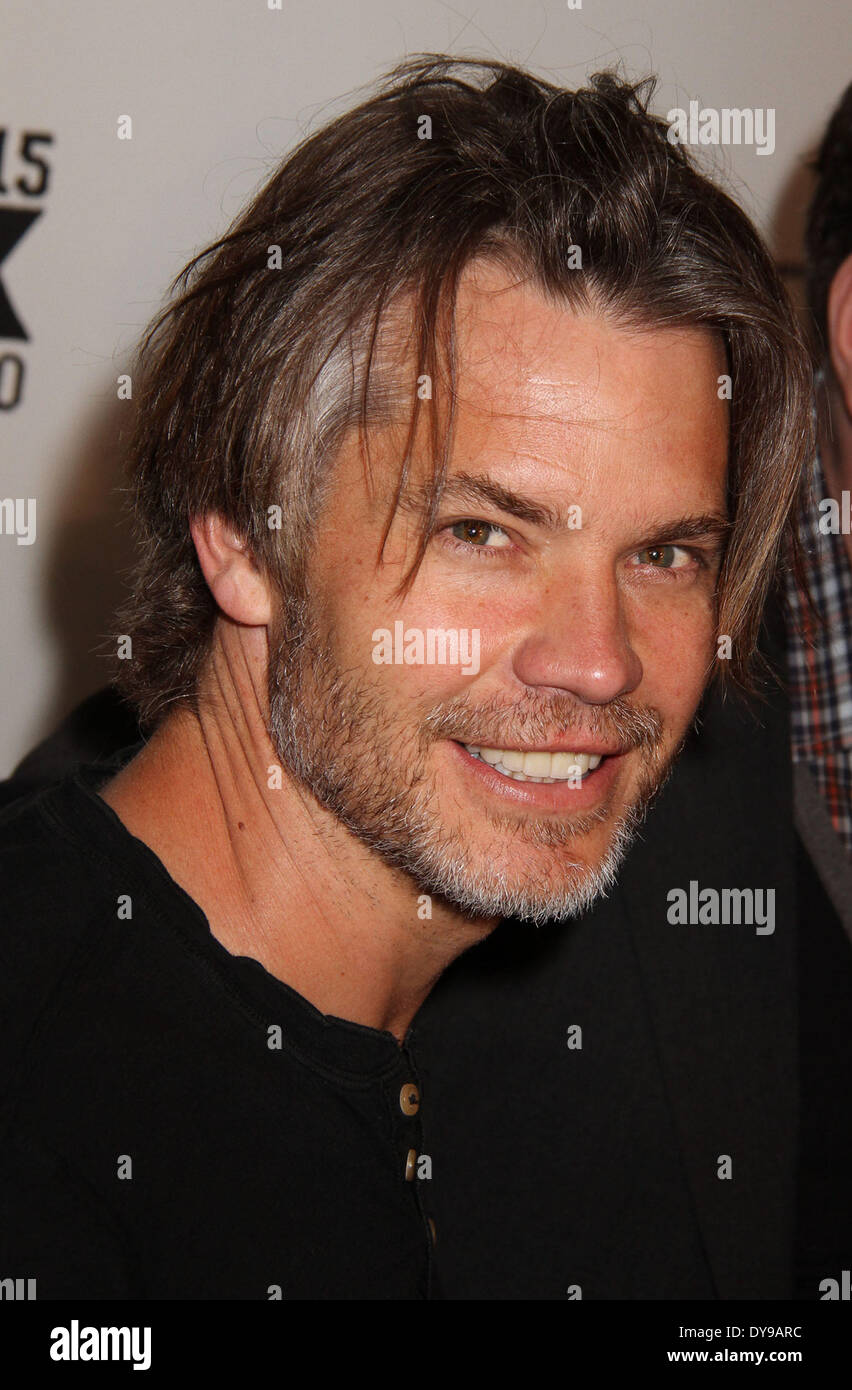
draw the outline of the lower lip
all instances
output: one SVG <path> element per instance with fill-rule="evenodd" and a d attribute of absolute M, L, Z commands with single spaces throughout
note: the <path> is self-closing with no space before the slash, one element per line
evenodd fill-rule
<path fill-rule="evenodd" d="M 584 777 L 579 787 L 568 782 L 541 783 L 528 781 L 520 782 L 499 773 L 490 765 L 469 753 L 461 744 L 451 741 L 449 746 L 467 771 L 478 778 L 483 787 L 515 806 L 553 812 L 586 811 L 595 808 L 613 787 L 626 754 L 605 756 L 599 766 Z"/>

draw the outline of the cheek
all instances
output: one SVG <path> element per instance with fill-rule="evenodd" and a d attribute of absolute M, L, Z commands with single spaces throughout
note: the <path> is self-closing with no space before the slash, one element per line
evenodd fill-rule
<path fill-rule="evenodd" d="M 316 619 L 325 641 L 330 645 L 337 666 L 353 673 L 372 670 L 373 631 L 390 623 L 384 603 L 371 587 L 371 575 L 359 566 L 341 567 L 336 572 L 313 582 L 311 602 Z"/>
<path fill-rule="evenodd" d="M 331 643 L 337 664 L 411 701 L 421 700 L 427 706 L 470 689 L 480 671 L 492 663 L 522 625 L 515 604 L 496 601 L 493 596 L 460 591 L 435 582 L 426 575 L 399 599 L 386 583 L 376 584 L 366 570 L 361 574 L 351 569 L 343 580 L 339 574 L 327 582 L 318 614 Z M 441 660 L 439 650 L 429 657 L 428 635 L 446 632 L 456 633 L 458 659 Z M 422 634 L 424 660 L 407 660 L 412 632 Z M 392 655 L 390 661 L 382 659 L 382 652 Z"/>
<path fill-rule="evenodd" d="M 334 607 L 324 607 L 326 639 L 330 644 L 335 664 L 363 688 L 370 688 L 389 714 L 395 711 L 399 720 L 404 723 L 443 702 L 469 693 L 489 660 L 487 635 L 466 613 L 458 614 L 409 601 L 400 604 L 388 603 L 386 597 L 357 592 Z"/>
<path fill-rule="evenodd" d="M 685 599 L 679 603 L 660 605 L 658 610 L 644 612 L 635 629 L 634 644 L 642 662 L 644 678 L 638 695 L 676 717 L 690 717 L 711 674 L 715 651 L 715 616 L 712 599 L 702 596 L 700 600 Z"/>

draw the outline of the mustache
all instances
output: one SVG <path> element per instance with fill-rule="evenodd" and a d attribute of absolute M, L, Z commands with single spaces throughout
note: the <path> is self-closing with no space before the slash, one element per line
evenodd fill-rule
<path fill-rule="evenodd" d="M 548 743 L 576 732 L 578 740 L 616 745 L 621 753 L 637 748 L 651 754 L 658 748 L 663 738 L 664 722 L 660 712 L 653 707 L 635 705 L 620 697 L 604 705 L 588 705 L 563 692 L 546 695 L 537 691 L 528 691 L 510 705 L 499 695 L 477 704 L 464 692 L 434 707 L 425 717 L 424 725 L 430 740 L 445 739 L 488 747 L 505 747 L 528 742 Z"/>

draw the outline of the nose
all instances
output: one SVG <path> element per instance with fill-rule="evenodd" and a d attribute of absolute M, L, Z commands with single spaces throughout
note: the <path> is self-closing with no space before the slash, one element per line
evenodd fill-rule
<path fill-rule="evenodd" d="M 641 682 L 643 670 L 640 658 L 631 644 L 623 603 L 615 575 L 609 571 L 590 574 L 587 570 L 559 584 L 550 581 L 531 620 L 529 631 L 516 647 L 513 658 L 514 675 L 528 687 L 547 687 L 569 693 L 587 704 L 605 704 L 636 689 Z"/>

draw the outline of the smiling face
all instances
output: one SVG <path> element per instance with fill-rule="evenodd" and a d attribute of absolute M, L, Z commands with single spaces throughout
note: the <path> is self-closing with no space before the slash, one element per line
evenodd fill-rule
<path fill-rule="evenodd" d="M 629 330 L 608 316 L 575 314 L 482 261 L 464 272 L 458 299 L 457 413 L 448 480 L 424 558 L 405 596 L 396 593 L 415 553 L 429 464 L 427 431 L 418 438 L 410 484 L 379 555 L 406 429 L 387 425 L 370 436 L 372 476 L 368 482 L 354 431 L 344 442 L 315 535 L 307 582 L 309 624 L 296 648 L 284 642 L 284 620 L 270 640 L 270 733 L 283 763 L 363 842 L 411 877 L 420 892 L 438 894 L 471 915 L 527 917 L 537 921 L 573 915 L 607 887 L 651 794 L 661 785 L 691 723 L 715 655 L 715 587 L 726 526 L 727 407 L 717 396 L 717 377 L 727 369 L 719 341 L 699 328 Z"/>

